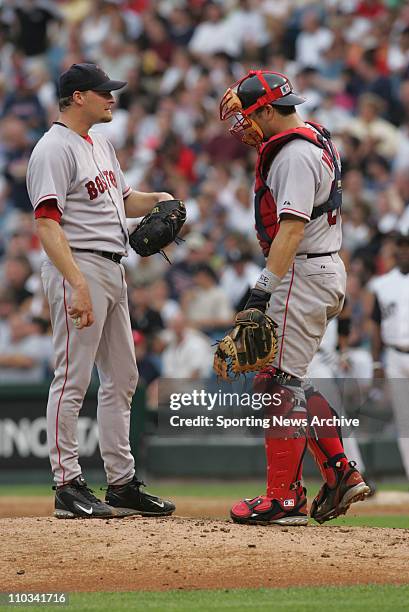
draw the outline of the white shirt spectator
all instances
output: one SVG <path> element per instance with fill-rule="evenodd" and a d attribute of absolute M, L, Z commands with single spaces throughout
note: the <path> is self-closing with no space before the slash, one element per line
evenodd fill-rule
<path fill-rule="evenodd" d="M 22 355 L 29 358 L 34 362 L 32 367 L 28 368 L 6 367 L 0 367 L 0 384 L 8 384 L 17 383 L 21 384 L 38 383 L 43 381 L 45 372 L 46 364 L 50 362 L 53 357 L 53 353 L 52 340 L 50 336 L 32 335 L 28 336 L 16 341 L 11 341 L 9 329 L 4 327 L 0 339 L 0 355 L 3 357 Z"/>
<path fill-rule="evenodd" d="M 261 272 L 261 268 L 252 262 L 244 263 L 242 272 L 239 274 L 234 264 L 226 267 L 220 279 L 220 285 L 229 299 L 233 308 L 243 296 L 249 288 L 252 288 L 255 284 Z"/>
<path fill-rule="evenodd" d="M 301 32 L 297 38 L 296 43 L 296 61 L 305 66 L 319 67 L 320 66 L 322 53 L 328 49 L 331 45 L 333 40 L 333 35 L 331 31 L 325 28 L 319 28 L 316 32 L 312 33 L 306 32 Z"/>
<path fill-rule="evenodd" d="M 194 376 L 204 378 L 210 375 L 213 361 L 214 354 L 210 341 L 205 335 L 198 331 L 190 328 L 185 328 L 183 339 L 179 343 L 176 339 L 174 335 L 167 347 L 164 351 L 162 363 L 162 376 L 166 378 L 183 378 L 188 379 Z"/>
<path fill-rule="evenodd" d="M 232 36 L 229 24 L 224 21 L 220 21 L 216 23 L 208 22 L 200 23 L 196 28 L 193 36 L 189 43 L 189 50 L 193 53 L 199 55 L 211 55 L 220 52 L 224 52 L 233 57 L 239 56 L 241 48 L 241 42 L 239 36 Z"/>

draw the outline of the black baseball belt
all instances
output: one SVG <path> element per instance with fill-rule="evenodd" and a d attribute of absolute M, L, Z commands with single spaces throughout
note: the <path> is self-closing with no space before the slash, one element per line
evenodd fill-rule
<path fill-rule="evenodd" d="M 321 257 L 330 256 L 337 253 L 337 251 L 333 252 L 319 253 L 300 253 L 295 256 L 306 256 L 307 259 L 316 258 Z"/>
<path fill-rule="evenodd" d="M 112 252 L 102 251 L 98 250 L 86 249 L 71 248 L 71 251 L 75 252 L 86 253 L 91 253 L 96 254 L 112 261 L 116 263 L 120 263 L 123 256 L 121 254 Z"/>

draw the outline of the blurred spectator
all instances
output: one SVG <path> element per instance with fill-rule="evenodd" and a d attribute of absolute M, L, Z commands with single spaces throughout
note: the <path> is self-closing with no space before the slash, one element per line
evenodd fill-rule
<path fill-rule="evenodd" d="M 390 159 L 397 153 L 398 137 L 397 129 L 392 124 L 381 117 L 384 106 L 381 99 L 374 94 L 367 93 L 361 96 L 359 100 L 359 109 L 358 116 L 350 121 L 346 126 L 347 131 L 358 139 L 366 147 L 368 155 L 373 149 L 380 155 Z"/>
<path fill-rule="evenodd" d="M 170 333 L 170 340 L 162 355 L 162 376 L 165 378 L 177 378 L 192 379 L 205 378 L 210 376 L 213 362 L 214 351 L 211 346 L 210 340 L 203 334 L 197 330 L 190 327 L 184 315 L 180 313 L 172 318 L 169 323 Z"/>
<path fill-rule="evenodd" d="M 133 333 L 136 360 L 138 365 L 139 378 L 142 383 L 146 387 L 159 377 L 160 373 L 159 370 L 149 356 L 146 338 L 141 332 L 134 330 Z"/>
<path fill-rule="evenodd" d="M 6 328 L 0 336 L 0 383 L 30 383 L 41 382 L 44 378 L 44 374 L 47 368 L 47 364 L 51 361 L 53 353 L 51 336 L 44 334 L 44 326 L 42 322 L 26 320 L 20 313 L 9 314 Z"/>
<path fill-rule="evenodd" d="M 368 207 L 361 203 L 362 204 L 356 204 L 351 210 L 343 224 L 343 248 L 347 249 L 348 251 L 353 252 L 359 247 L 364 246 L 368 241 L 370 233 L 366 221 L 368 218 L 370 211 Z"/>
<path fill-rule="evenodd" d="M 202 59 L 205 61 L 207 56 L 220 52 L 224 52 L 232 57 L 238 57 L 240 50 L 240 37 L 231 35 L 229 25 L 224 16 L 222 5 L 219 5 L 214 2 L 207 2 L 204 11 L 204 20 L 197 26 L 189 43 L 189 49 L 198 60 Z"/>
<path fill-rule="evenodd" d="M 170 299 L 168 285 L 164 279 L 158 279 L 151 284 L 150 291 L 151 305 L 160 315 L 165 325 L 169 322 L 170 319 L 180 311 L 180 307 L 177 301 Z"/>
<path fill-rule="evenodd" d="M 45 111 L 42 106 L 35 90 L 35 80 L 30 78 L 26 75 L 18 75 L 18 79 L 14 90 L 7 94 L 3 104 L 2 117 L 13 117 L 24 122 L 24 126 L 28 137 L 32 137 L 33 139 L 37 139 L 41 137 L 46 128 L 46 120 Z"/>
<path fill-rule="evenodd" d="M 399 34 L 396 41 L 392 41 L 389 47 L 387 60 L 389 69 L 393 72 L 403 72 L 408 69 L 409 61 L 409 25 Z"/>
<path fill-rule="evenodd" d="M 182 307 L 187 319 L 191 325 L 209 334 L 222 331 L 231 326 L 233 317 L 233 311 L 230 305 L 230 301 L 223 288 L 219 286 L 217 276 L 211 267 L 206 264 L 199 264 L 195 269 L 193 275 L 193 288 L 185 292 L 182 298 Z"/>
<path fill-rule="evenodd" d="M 229 253 L 227 260 L 227 264 L 221 276 L 220 285 L 228 299 L 232 307 L 236 311 L 240 311 L 249 290 L 254 286 L 261 272 L 261 268 L 251 261 L 251 254 L 237 250 Z"/>
<path fill-rule="evenodd" d="M 328 50 L 333 40 L 333 33 L 327 28 L 322 26 L 318 15 L 316 9 L 310 9 L 305 12 L 302 20 L 301 31 L 296 40 L 296 61 L 303 66 L 308 66 L 317 67 L 322 63 L 322 53 Z"/>
<path fill-rule="evenodd" d="M 24 123 L 20 119 L 10 117 L 3 121 L 1 131 L 4 149 L 4 176 L 6 180 L 6 189 L 3 196 L 9 204 L 12 209 L 28 213 L 32 211 L 32 207 L 28 195 L 26 184 L 26 174 L 28 162 L 33 146 L 28 138 L 27 129 Z"/>
<path fill-rule="evenodd" d="M 149 285 L 141 285 L 130 289 L 129 298 L 129 305 L 132 329 L 140 332 L 144 334 L 148 337 L 152 335 L 159 330 L 163 329 L 164 325 L 161 316 L 158 311 L 151 307 L 151 302 L 150 289 Z"/>
<path fill-rule="evenodd" d="M 8 15 L 16 46 L 20 50 L 28 57 L 39 56 L 43 55 L 47 51 L 49 39 L 48 34 L 50 24 L 60 21 L 62 17 L 55 3 L 48 0 L 22 0 L 11 3 Z"/>
<path fill-rule="evenodd" d="M 32 293 L 27 288 L 27 282 L 33 272 L 29 261 L 27 257 L 23 255 L 10 256 L 12 255 L 6 257 L 3 266 L 3 274 L 2 283 L 4 287 L 12 292 L 15 301 L 18 306 L 20 306 L 28 299 L 32 298 Z"/>

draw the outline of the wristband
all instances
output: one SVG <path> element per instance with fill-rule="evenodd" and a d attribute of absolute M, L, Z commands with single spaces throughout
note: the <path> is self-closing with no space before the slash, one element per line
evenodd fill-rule
<path fill-rule="evenodd" d="M 374 362 L 373 363 L 373 369 L 383 369 L 383 365 L 382 362 L 378 361 Z"/>
<path fill-rule="evenodd" d="M 270 294 L 274 291 L 281 282 L 282 279 L 267 268 L 264 268 L 261 273 L 255 285 L 255 288 L 266 292 Z"/>

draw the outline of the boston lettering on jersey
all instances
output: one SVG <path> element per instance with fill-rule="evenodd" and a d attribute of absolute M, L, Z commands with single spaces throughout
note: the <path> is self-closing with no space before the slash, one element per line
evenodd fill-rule
<path fill-rule="evenodd" d="M 117 181 L 115 175 L 113 171 L 103 170 L 100 175 L 97 175 L 94 180 L 89 181 L 85 184 L 88 194 L 90 200 L 93 200 L 97 198 L 99 194 L 103 194 L 105 191 L 111 187 L 117 188 Z"/>
<path fill-rule="evenodd" d="M 310 127 L 292 129 L 271 138 L 263 144 L 259 152 L 256 168 L 255 195 L 255 226 L 259 242 L 264 255 L 268 255 L 271 244 L 279 230 L 276 202 L 266 182 L 271 165 L 279 152 L 287 143 L 297 138 L 301 138 L 310 142 L 323 150 L 323 160 L 334 172 L 334 178 L 328 200 L 319 206 L 314 207 L 311 220 L 315 219 L 327 213 L 329 225 L 334 225 L 336 221 L 335 211 L 341 207 L 342 201 L 341 173 L 336 150 L 331 140 L 329 131 L 319 124 L 308 122 L 314 129 Z"/>

